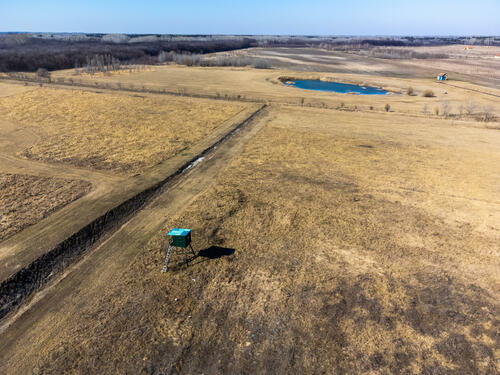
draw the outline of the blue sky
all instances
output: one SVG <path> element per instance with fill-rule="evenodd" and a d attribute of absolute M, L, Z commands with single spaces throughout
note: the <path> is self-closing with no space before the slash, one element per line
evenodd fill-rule
<path fill-rule="evenodd" d="M 0 31 L 29 31 L 131 33 L 214 34 L 297 34 L 320 35 L 500 35 L 500 0 L 353 0 L 349 1 L 323 0 L 300 1 L 296 0 L 255 0 L 243 1 L 215 0 L 211 1 L 191 0 L 145 0 L 141 1 L 123 0 L 83 0 L 77 1 L 65 0 L 0 0 Z"/>

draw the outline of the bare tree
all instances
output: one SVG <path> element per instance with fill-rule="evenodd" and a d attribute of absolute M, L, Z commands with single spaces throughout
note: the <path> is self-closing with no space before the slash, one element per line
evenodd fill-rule
<path fill-rule="evenodd" d="M 161 51 L 158 56 L 158 62 L 163 63 L 169 61 L 174 61 L 175 52 L 171 51 L 167 53 L 166 51 Z"/>
<path fill-rule="evenodd" d="M 163 62 L 167 61 L 167 53 L 165 51 L 161 51 L 158 56 L 158 61 L 159 63 L 163 63 Z"/>
<path fill-rule="evenodd" d="M 264 59 L 254 59 L 252 66 L 257 69 L 269 69 L 270 67 L 270 65 L 268 61 Z"/>
<path fill-rule="evenodd" d="M 95 55 L 89 58 L 87 55 L 87 63 L 85 67 L 85 72 L 92 74 L 99 72 L 107 72 L 121 69 L 120 68 L 120 61 L 111 55 Z"/>
<path fill-rule="evenodd" d="M 441 103 L 441 114 L 446 117 L 448 117 L 450 113 L 450 105 L 448 101 Z"/>
<path fill-rule="evenodd" d="M 471 116 L 475 111 L 475 103 L 471 100 L 469 100 L 466 105 L 465 108 L 465 112 L 466 110 L 467 115 Z"/>

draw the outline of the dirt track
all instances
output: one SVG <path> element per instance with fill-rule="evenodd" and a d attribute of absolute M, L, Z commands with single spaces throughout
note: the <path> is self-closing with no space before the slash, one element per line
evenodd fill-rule
<path fill-rule="evenodd" d="M 61 280 L 56 280 L 57 287 L 49 287 L 43 292 L 43 296 L 35 301 L 25 312 L 11 321 L 7 320 L 0 330 L 3 339 L 0 345 L 0 370 L 5 373 L 27 373 L 36 364 L 30 361 L 19 361 L 14 353 L 22 353 L 35 359 L 38 353 L 43 351 L 44 340 L 50 337 L 48 326 L 52 332 L 59 325 L 64 326 L 67 318 L 77 314 L 79 305 L 97 297 L 106 286 L 111 285 L 149 240 L 153 234 L 157 232 L 171 215 L 176 213 L 210 185 L 221 170 L 223 170 L 234 156 L 241 152 L 246 143 L 267 123 L 266 114 L 263 113 L 249 125 L 217 149 L 216 153 L 205 160 L 198 167 L 194 168 L 166 192 L 160 196 L 112 235 L 107 241 L 93 251 L 82 261 L 68 271 Z M 90 279 L 95 281 L 91 283 L 81 283 Z"/>
<path fill-rule="evenodd" d="M 20 129 L 15 127 L 10 123 L 5 121 L 0 124 L 0 134 L 4 134 L 6 140 L 0 144 L 0 167 L 2 171 L 13 173 L 20 173 L 50 177 L 53 176 L 88 181 L 93 184 L 93 189 L 90 193 L 61 209 L 35 225 L 31 226 L 0 244 L 0 280 L 4 280 L 8 277 L 76 232 L 84 226 L 120 203 L 163 179 L 171 174 L 184 163 L 212 144 L 261 106 L 249 106 L 249 108 L 224 123 L 221 127 L 189 149 L 157 165 L 141 175 L 128 178 L 110 173 L 78 168 L 70 165 L 52 164 L 39 161 L 21 159 L 15 154 L 28 144 L 32 143 L 37 136 L 29 129 Z"/>

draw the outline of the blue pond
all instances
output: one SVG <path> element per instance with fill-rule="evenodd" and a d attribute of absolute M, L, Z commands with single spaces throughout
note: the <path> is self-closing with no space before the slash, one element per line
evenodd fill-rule
<path fill-rule="evenodd" d="M 364 95 L 383 95 L 389 93 L 386 90 L 380 89 L 374 87 L 354 85 L 335 82 L 329 82 L 317 80 L 296 80 L 291 82 L 284 83 L 288 85 L 296 87 L 302 89 L 312 90 L 333 92 L 340 93 L 352 93 Z"/>

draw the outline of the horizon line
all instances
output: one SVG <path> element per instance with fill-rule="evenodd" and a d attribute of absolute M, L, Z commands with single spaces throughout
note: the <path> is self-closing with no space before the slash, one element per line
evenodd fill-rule
<path fill-rule="evenodd" d="M 500 35 L 488 34 L 296 34 L 292 33 L 288 34 L 249 34 L 227 33 L 158 33 L 152 32 L 148 33 L 106 32 L 95 32 L 73 31 L 0 31 L 0 34 L 83 34 L 88 35 L 97 34 L 110 35 L 114 34 L 123 35 L 131 35 L 152 36 L 157 35 L 188 36 L 263 36 L 286 37 L 487 37 L 500 38 Z"/>

